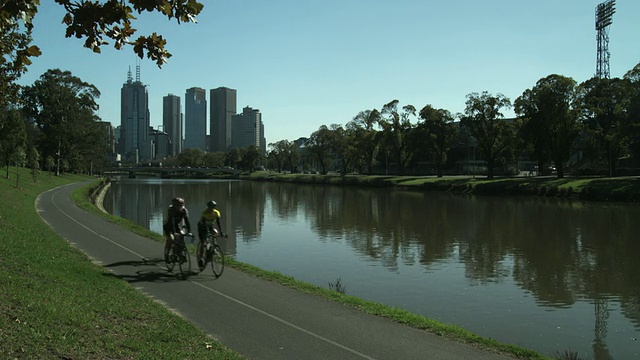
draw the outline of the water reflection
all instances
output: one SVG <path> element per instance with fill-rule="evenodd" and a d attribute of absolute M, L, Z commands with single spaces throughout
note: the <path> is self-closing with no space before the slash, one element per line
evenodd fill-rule
<path fill-rule="evenodd" d="M 192 181 L 125 180 L 114 184 L 105 204 L 109 211 L 160 233 L 161 222 L 171 198 L 177 195 L 184 197 L 194 219 L 204 207 L 207 200 L 216 199 L 223 214 L 223 228 L 231 234 L 225 246 L 230 256 L 324 286 L 330 270 L 351 276 L 346 285 L 358 296 L 386 303 L 463 326 L 482 335 L 536 349 L 550 355 L 557 351 L 574 350 L 596 359 L 637 357 L 639 352 L 640 318 L 640 263 L 636 260 L 640 250 L 635 221 L 640 218 L 640 208 L 634 204 L 591 204 L 552 199 L 528 197 L 514 198 L 470 197 L 445 194 L 358 188 L 231 181 Z M 379 266 L 386 272 L 379 272 L 371 265 Z"/>

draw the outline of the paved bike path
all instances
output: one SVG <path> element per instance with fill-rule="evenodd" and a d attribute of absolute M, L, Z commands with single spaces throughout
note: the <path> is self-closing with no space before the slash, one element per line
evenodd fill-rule
<path fill-rule="evenodd" d="M 40 195 L 36 202 L 36 208 L 42 219 L 64 238 L 114 274 L 181 315 L 229 348 L 251 359 L 495 359 L 509 359 L 509 357 L 483 350 L 400 324 L 390 320 L 361 312 L 354 308 L 312 295 L 302 293 L 246 274 L 227 267 L 222 277 L 216 279 L 209 268 L 200 274 L 181 279 L 166 270 L 162 257 L 163 244 L 140 236 L 77 207 L 70 199 L 71 192 L 86 183 L 78 183 L 50 190 Z M 195 257 L 191 262 L 195 268 Z"/>

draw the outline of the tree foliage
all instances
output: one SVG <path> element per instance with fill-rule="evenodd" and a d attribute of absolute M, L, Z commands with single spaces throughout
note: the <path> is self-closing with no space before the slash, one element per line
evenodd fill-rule
<path fill-rule="evenodd" d="M 317 130 L 312 133 L 305 145 L 305 151 L 313 158 L 320 169 L 320 174 L 325 174 L 328 172 L 330 163 L 332 156 L 332 142 L 333 142 L 331 130 L 327 126 L 323 125 Z"/>
<path fill-rule="evenodd" d="M 10 110 L 0 112 L 0 123 L 4 125 L 0 134 L 0 163 L 6 166 L 6 178 L 9 179 L 9 167 L 12 161 L 16 158 L 16 154 L 20 151 L 24 151 L 27 135 L 24 122 L 20 111 L 16 109 L 8 109 Z"/>
<path fill-rule="evenodd" d="M 171 55 L 165 48 L 166 40 L 160 35 L 155 32 L 132 39 L 137 30 L 132 26 L 136 19 L 135 14 L 141 14 L 145 12 L 157 12 L 164 15 L 170 20 L 175 19 L 178 23 L 189 22 L 197 22 L 196 17 L 202 10 L 204 5 L 194 0 L 130 0 L 126 1 L 118 0 L 95 1 L 79 0 L 55 0 L 66 12 L 62 20 L 66 27 L 66 38 L 73 37 L 85 40 L 84 46 L 97 53 L 101 52 L 102 46 L 109 45 L 109 41 L 113 41 L 113 47 L 119 50 L 126 46 L 131 46 L 134 52 L 141 58 L 146 57 L 156 62 L 157 66 L 161 67 Z M 14 0 L 3 2 L 0 6 L 0 22 L 3 30 L 7 27 L 15 30 L 19 29 L 18 25 L 23 24 L 25 31 L 24 35 L 29 35 L 33 27 L 32 19 L 36 16 L 40 4 L 40 0 Z M 23 42 L 16 42 L 13 47 L 16 55 L 15 64 L 20 71 L 30 64 L 29 57 L 40 56 L 40 50 L 36 47 Z"/>
<path fill-rule="evenodd" d="M 186 166 L 190 166 L 199 167 L 204 165 L 205 161 L 205 153 L 203 150 L 195 148 L 187 148 L 182 151 L 177 157 L 177 164 L 182 167 Z"/>
<path fill-rule="evenodd" d="M 41 135 L 38 141 L 38 147 L 43 157 L 52 156 L 56 161 L 56 174 L 60 173 L 60 161 L 64 159 L 69 164 L 80 170 L 89 170 L 92 162 L 99 158 L 104 159 L 107 153 L 106 145 L 106 132 L 96 120 L 100 120 L 95 113 L 98 108 L 96 100 L 101 94 L 94 85 L 85 82 L 74 76 L 68 71 L 53 69 L 46 72 L 30 86 L 26 87 L 22 93 L 25 114 L 40 131 Z"/>
<path fill-rule="evenodd" d="M 259 165 L 263 158 L 262 154 L 260 150 L 257 146 L 252 146 L 240 149 L 241 158 L 238 164 L 241 170 L 245 170 L 249 172 L 253 172 L 255 168 Z"/>
<path fill-rule="evenodd" d="M 595 77 L 580 84 L 580 95 L 582 116 L 588 131 L 589 144 L 595 149 L 593 153 L 603 155 L 600 160 L 607 164 L 613 176 L 616 171 L 616 160 L 627 152 L 635 128 L 629 117 L 629 111 L 631 104 L 631 82 L 626 79 L 603 79 Z"/>
<path fill-rule="evenodd" d="M 447 161 L 447 154 L 449 150 L 453 145 L 453 141 L 459 129 L 453 123 L 454 118 L 449 111 L 442 109 L 434 109 L 431 105 L 427 105 L 420 110 L 419 117 L 424 121 L 418 125 L 416 130 L 418 135 L 421 139 L 419 143 L 426 148 L 430 158 L 436 168 L 437 176 L 442 178 L 443 174 L 443 169 Z"/>
<path fill-rule="evenodd" d="M 4 17 L 4 8 L 9 5 L 3 5 L 0 9 L 0 37 L 3 41 L 0 41 L 0 109 L 6 109 L 9 105 L 17 102 L 18 98 L 19 86 L 15 83 L 25 71 L 27 66 L 31 64 L 30 56 L 39 56 L 41 53 L 37 47 L 30 45 L 31 41 L 31 30 L 23 31 L 17 22 L 10 21 Z M 0 121 L 0 133 L 4 125 Z"/>
<path fill-rule="evenodd" d="M 464 126 L 472 137 L 478 142 L 478 148 L 487 164 L 487 178 L 494 178 L 494 169 L 497 163 L 502 160 L 509 157 L 515 145 L 515 131 L 514 124 L 502 120 L 505 118 L 500 110 L 511 107 L 511 103 L 509 99 L 502 94 L 492 95 L 485 91 L 482 94 L 472 93 L 467 96 L 465 112 L 461 120 Z"/>
<path fill-rule="evenodd" d="M 398 107 L 399 101 L 393 100 L 383 106 L 381 113 L 381 120 L 380 124 L 382 128 L 383 134 L 382 140 L 386 142 L 386 146 L 390 149 L 391 155 L 395 162 L 398 169 L 398 173 L 402 175 L 409 162 L 410 162 L 416 148 L 412 146 L 410 137 L 413 126 L 410 120 L 416 115 L 416 108 L 412 105 L 407 105 L 403 106 L 401 111 Z"/>
<path fill-rule="evenodd" d="M 538 161 L 538 169 L 545 168 L 547 160 L 552 159 L 556 167 L 558 179 L 564 177 L 564 166 L 569 159 L 572 148 L 579 133 L 578 114 L 574 106 L 576 101 L 576 82 L 570 78 L 554 74 L 539 80 L 533 88 L 525 91 L 515 102 L 515 110 L 524 120 L 521 132 L 524 138 L 532 143 L 535 157 Z"/>
<path fill-rule="evenodd" d="M 379 133 L 375 128 L 379 123 L 381 119 L 381 114 L 377 109 L 360 111 L 346 127 L 353 133 L 353 145 L 356 150 L 355 155 L 358 161 L 364 165 L 368 174 L 372 174 L 375 161 L 379 148 Z"/>

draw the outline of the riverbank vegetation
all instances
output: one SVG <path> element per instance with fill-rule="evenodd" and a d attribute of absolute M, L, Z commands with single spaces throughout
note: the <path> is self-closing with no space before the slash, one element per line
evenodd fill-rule
<path fill-rule="evenodd" d="M 0 196 L 3 204 L 0 208 L 0 299 L 0 352 L 6 358 L 123 359 L 146 358 L 207 359 L 238 359 L 242 357 L 220 345 L 190 323 L 144 295 L 128 284 L 112 276 L 103 268 L 94 264 L 82 253 L 53 231 L 38 215 L 34 206 L 37 195 L 49 189 L 92 178 L 78 175 L 50 176 L 35 182 L 30 179 L 23 181 L 16 187 L 15 168 L 11 168 L 10 176 L 0 178 Z"/>
<path fill-rule="evenodd" d="M 394 187 L 405 190 L 424 191 L 442 191 L 467 194 L 486 195 L 532 196 L 555 197 L 595 201 L 616 201 L 633 202 L 640 201 L 640 177 L 572 177 L 558 178 L 549 176 L 545 177 L 504 177 L 491 179 L 466 176 L 452 176 L 446 177 L 424 176 L 344 175 L 295 174 L 268 172 L 263 171 L 244 175 L 240 178 L 258 181 L 291 182 L 296 183 L 383 187 Z"/>

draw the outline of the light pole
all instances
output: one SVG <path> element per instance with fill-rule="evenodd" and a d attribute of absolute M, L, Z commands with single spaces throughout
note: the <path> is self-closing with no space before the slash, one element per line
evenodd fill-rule
<path fill-rule="evenodd" d="M 596 77 L 601 78 L 609 78 L 610 73 L 609 62 L 610 53 L 608 47 L 609 38 L 608 35 L 608 28 L 612 23 L 612 17 L 615 12 L 615 0 L 608 0 L 608 1 L 598 4 L 596 8 L 596 18 L 595 27 L 597 31 L 597 54 Z"/>

